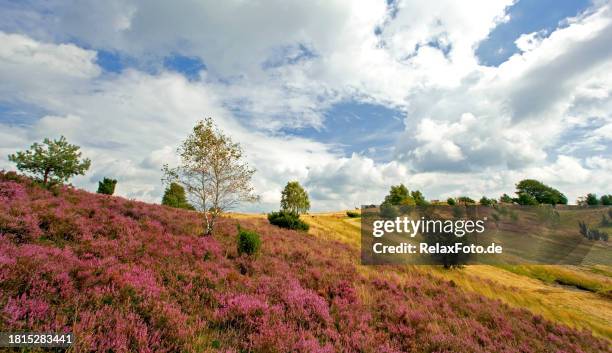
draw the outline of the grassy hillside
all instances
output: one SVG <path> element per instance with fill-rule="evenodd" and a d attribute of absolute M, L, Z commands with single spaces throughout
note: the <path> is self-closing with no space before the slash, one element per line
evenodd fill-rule
<path fill-rule="evenodd" d="M 590 330 L 599 336 L 612 339 L 612 269 L 604 266 L 583 267 L 569 266 L 544 266 L 540 265 L 524 266 L 510 266 L 498 267 L 482 265 L 474 265 L 451 271 L 432 266 L 413 266 L 410 271 L 429 274 L 440 279 L 451 280 L 461 288 L 491 298 L 500 300 L 514 307 L 525 308 L 548 319 L 574 327 Z M 311 225 L 311 234 L 324 239 L 337 239 L 355 248 L 360 247 L 360 220 L 356 218 L 348 218 L 344 212 L 304 215 L 303 219 Z M 377 271 L 388 271 L 393 269 L 386 267 L 376 267 Z M 580 219 L 589 219 L 588 215 L 580 215 Z"/>
<path fill-rule="evenodd" d="M 89 193 L 65 187 L 51 192 L 32 185 L 30 180 L 0 173 L 0 331 L 73 331 L 77 337 L 73 351 L 154 352 L 289 352 L 597 352 L 612 351 L 608 340 L 597 338 L 586 330 L 576 330 L 471 291 L 436 274 L 400 267 L 384 268 L 358 266 L 358 251 L 349 244 L 335 240 L 335 235 L 319 236 L 278 229 L 260 218 L 222 219 L 212 237 L 202 237 L 197 213 Z M 245 228 L 257 231 L 263 239 L 262 252 L 256 257 L 238 256 L 236 248 L 236 222 Z"/>

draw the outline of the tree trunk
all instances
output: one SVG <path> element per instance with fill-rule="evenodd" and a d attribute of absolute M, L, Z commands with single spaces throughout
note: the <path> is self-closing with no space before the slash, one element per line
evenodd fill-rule
<path fill-rule="evenodd" d="M 214 219 L 215 221 L 214 215 L 209 215 L 205 210 L 204 215 L 204 234 L 205 236 L 212 235 L 213 230 L 214 226 Z"/>
<path fill-rule="evenodd" d="M 48 180 L 48 177 L 50 170 L 49 168 L 46 168 L 44 173 L 43 184 L 46 185 Z"/>

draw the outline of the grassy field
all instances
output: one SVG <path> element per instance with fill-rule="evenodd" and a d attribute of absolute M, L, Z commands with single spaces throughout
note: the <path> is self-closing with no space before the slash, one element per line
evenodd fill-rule
<path fill-rule="evenodd" d="M 478 293 L 488 297 L 498 299 L 512 306 L 524 308 L 550 319 L 574 327 L 588 329 L 598 336 L 612 339 L 612 268 L 601 266 L 587 267 L 565 266 L 513 266 L 499 267 L 483 265 L 471 265 L 460 269 L 448 270 L 434 266 L 415 266 L 406 270 L 428 273 L 433 276 L 450 280 L 464 290 Z M 318 213 L 301 216 L 311 227 L 309 232 L 315 236 L 330 240 L 337 240 L 355 247 L 360 246 L 360 218 L 348 218 L 344 211 L 335 213 Z M 392 273 L 397 271 L 396 267 L 375 266 L 360 266 L 360 271 L 367 273 L 371 271 Z M 236 215 L 236 217 L 263 217 L 263 215 Z"/>

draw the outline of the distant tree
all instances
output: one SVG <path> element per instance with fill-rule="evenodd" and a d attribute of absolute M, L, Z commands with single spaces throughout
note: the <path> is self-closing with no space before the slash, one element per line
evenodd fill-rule
<path fill-rule="evenodd" d="M 162 200 L 162 204 L 170 207 L 186 209 L 192 210 L 196 209 L 188 202 L 186 195 L 185 190 L 179 183 L 172 182 L 166 189 L 163 196 Z"/>
<path fill-rule="evenodd" d="M 457 205 L 456 204 L 456 202 L 454 198 L 448 198 L 447 200 L 447 204 L 451 206 Z"/>
<path fill-rule="evenodd" d="M 395 186 L 391 186 L 389 193 L 385 198 L 384 203 L 392 205 L 398 205 L 405 204 L 410 200 L 414 203 L 414 199 L 410 195 L 409 190 L 402 184 Z"/>
<path fill-rule="evenodd" d="M 517 198 L 512 201 L 514 201 L 520 205 L 538 205 L 539 203 L 537 199 L 535 197 L 530 194 L 526 193 L 520 193 L 518 198 Z"/>
<path fill-rule="evenodd" d="M 254 202 L 259 200 L 259 196 L 255 195 L 251 180 L 255 170 L 250 168 L 244 160 L 243 151 L 239 144 L 235 143 L 215 126 L 211 118 L 207 118 L 203 121 L 198 122 L 191 133 L 178 149 L 180 160 L 179 166 L 175 168 L 170 168 L 166 164 L 163 169 L 165 182 L 175 182 L 182 185 L 197 209 L 203 211 L 205 234 L 211 234 L 216 220 L 221 213 L 236 206 L 242 202 Z"/>
<path fill-rule="evenodd" d="M 556 204 L 567 204 L 567 200 L 566 196 L 559 191 L 536 180 L 530 179 L 524 179 L 516 185 L 517 190 L 516 193 L 520 199 L 520 194 L 527 194 L 533 197 L 538 203 L 555 205 Z"/>
<path fill-rule="evenodd" d="M 507 194 L 504 193 L 500 198 L 500 202 L 507 203 L 512 203 L 513 201 L 512 197 Z"/>
<path fill-rule="evenodd" d="M 589 205 L 597 205 L 599 204 L 599 200 L 595 194 L 591 193 L 588 193 L 586 197 L 586 204 Z"/>
<path fill-rule="evenodd" d="M 495 201 L 494 199 L 490 199 L 484 196 L 479 200 L 479 204 L 485 206 L 489 206 L 496 202 Z"/>
<path fill-rule="evenodd" d="M 80 147 L 75 145 L 69 144 L 63 135 L 57 140 L 52 140 L 45 138 L 42 144 L 35 143 L 26 151 L 20 151 L 15 154 L 8 155 L 9 161 L 16 163 L 18 170 L 31 174 L 42 182 L 46 186 L 53 184 L 66 182 L 72 177 L 76 175 L 84 175 L 89 168 L 91 163 L 90 159 L 81 159 Z"/>
<path fill-rule="evenodd" d="M 475 201 L 469 197 L 465 196 L 461 196 L 457 198 L 457 203 L 459 204 L 466 205 L 471 204 L 475 204 Z"/>
<path fill-rule="evenodd" d="M 309 198 L 307 193 L 300 184 L 296 181 L 288 182 L 281 194 L 281 210 L 291 212 L 298 214 L 305 213 L 310 209 L 310 203 Z"/>
<path fill-rule="evenodd" d="M 97 193 L 101 194 L 112 195 L 114 194 L 115 188 L 117 183 L 117 179 L 106 178 L 106 177 L 101 181 L 99 181 L 99 183 Z"/>
<path fill-rule="evenodd" d="M 412 198 L 417 206 L 424 206 L 428 205 L 428 203 L 421 191 L 417 190 L 410 192 Z"/>
<path fill-rule="evenodd" d="M 601 204 L 604 205 L 612 205 L 612 195 L 608 194 L 609 195 L 602 195 L 600 201 Z"/>

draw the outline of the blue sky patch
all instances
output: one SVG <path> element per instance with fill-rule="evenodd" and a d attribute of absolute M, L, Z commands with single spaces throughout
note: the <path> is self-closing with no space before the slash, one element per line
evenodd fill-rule
<path fill-rule="evenodd" d="M 392 159 L 392 147 L 396 144 L 396 140 L 404 129 L 403 118 L 405 114 L 401 111 L 380 105 L 350 101 L 336 104 L 326 111 L 324 127 L 320 129 L 311 128 L 299 129 L 285 129 L 284 132 L 316 140 L 324 143 L 337 145 L 347 156 L 356 153 L 365 155 L 379 161 L 387 161 Z"/>
<path fill-rule="evenodd" d="M 10 125 L 19 125 L 26 126 L 34 124 L 39 118 L 50 113 L 47 111 L 37 106 L 18 102 L 11 103 L 5 102 L 0 102 L 0 123 Z"/>
<path fill-rule="evenodd" d="M 482 64 L 489 66 L 498 66 L 519 50 L 513 42 L 519 38 L 521 34 L 525 34 L 540 31 L 546 31 L 549 35 L 566 18 L 575 16 L 587 9 L 592 3 L 586 0 L 559 1 L 551 0 L 520 0 L 510 8 L 508 12 L 510 19 L 508 22 L 500 24 L 490 33 L 488 38 L 482 42 L 476 50 L 476 54 Z"/>
<path fill-rule="evenodd" d="M 125 65 L 122 61 L 121 57 L 117 52 L 113 52 L 104 50 L 97 50 L 97 64 L 102 67 L 104 71 L 116 73 L 120 73 L 124 69 Z"/>
<path fill-rule="evenodd" d="M 207 67 L 203 61 L 196 57 L 190 57 L 177 54 L 174 54 L 165 58 L 163 64 L 166 69 L 173 71 L 178 72 L 182 74 L 190 80 L 198 80 L 200 71 L 205 70 Z"/>

